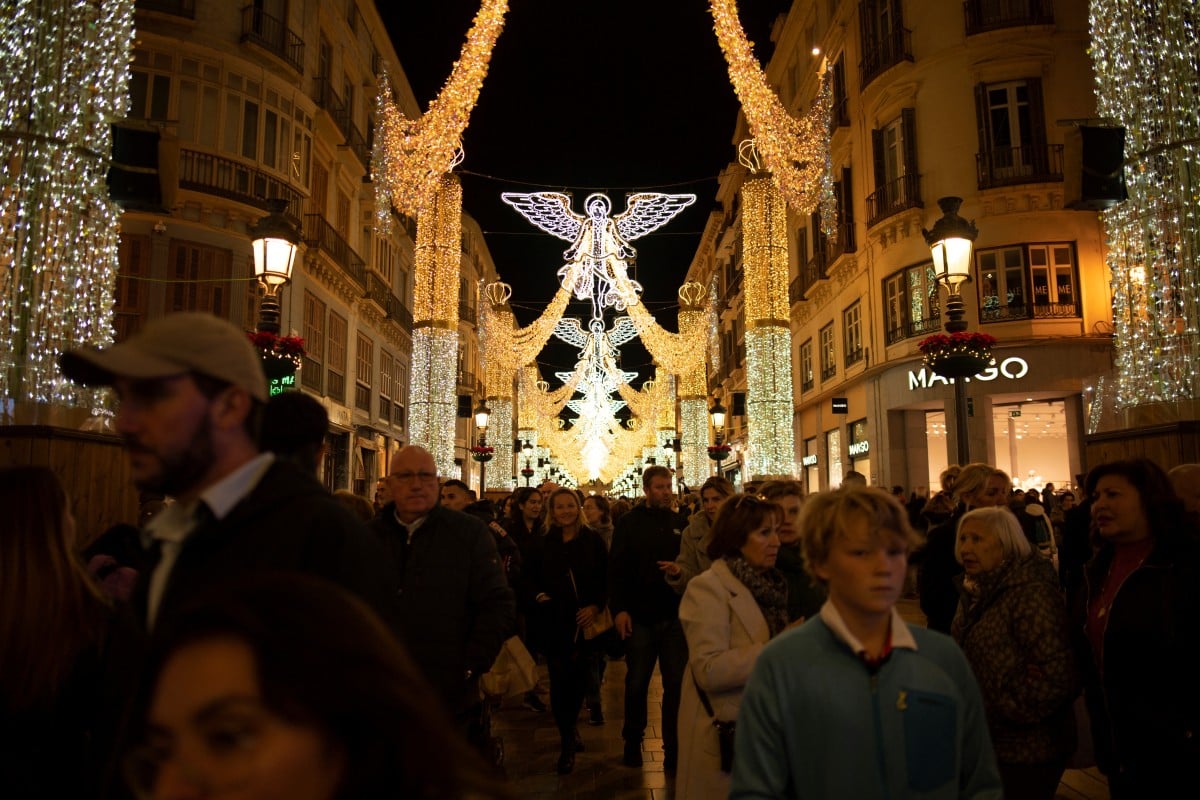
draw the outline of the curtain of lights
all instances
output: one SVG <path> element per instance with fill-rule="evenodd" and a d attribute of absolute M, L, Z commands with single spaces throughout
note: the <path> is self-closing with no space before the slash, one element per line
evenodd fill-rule
<path fill-rule="evenodd" d="M 128 66 L 133 35 L 133 0 L 15 0 L 5 3 L 0 19 L 0 323 L 4 332 L 0 340 L 0 418 L 8 418 L 17 402 L 88 408 L 98 406 L 99 395 L 64 380 L 57 369 L 57 356 L 64 350 L 86 345 L 105 346 L 112 342 L 113 293 L 117 268 L 118 208 L 109 200 L 106 179 L 111 157 L 110 123 L 127 115 Z"/>
<path fill-rule="evenodd" d="M 377 227 L 386 230 L 390 223 L 392 206 L 411 217 L 418 217 L 434 200 L 442 176 L 451 170 L 459 156 L 460 143 L 487 73 L 493 47 L 502 30 L 508 5 L 507 0 L 484 0 L 451 73 L 438 96 L 419 119 L 409 120 L 397 106 L 386 74 L 380 74 L 376 106 L 375 142 L 372 155 L 372 177 L 375 184 Z"/>
<path fill-rule="evenodd" d="M 1200 13 L 1194 0 L 1091 0 L 1090 15 L 1099 115 L 1119 121 L 1126 129 L 1126 178 L 1129 200 L 1103 213 L 1112 281 L 1117 377 L 1117 409 L 1156 405 L 1172 417 L 1169 404 L 1188 417 L 1196 417 L 1200 396 L 1200 310 L 1197 292 L 1200 285 L 1200 71 L 1196 54 L 1200 48 Z"/>
<path fill-rule="evenodd" d="M 461 242 L 461 185 L 457 176 L 449 174 L 440 179 L 434 202 L 418 219 L 414 272 L 414 317 L 410 388 L 411 417 L 409 429 L 411 442 L 426 448 L 433 454 L 440 476 L 455 475 L 454 451 L 456 428 L 456 375 L 458 340 L 458 307 Z"/>
<path fill-rule="evenodd" d="M 757 173 L 750 176 L 742 186 L 743 267 L 745 278 L 745 298 L 747 378 L 747 415 L 749 442 L 749 471 L 752 477 L 792 477 L 794 472 L 793 421 L 793 398 L 791 368 L 791 333 L 789 324 L 786 207 L 782 196 L 767 174 Z"/>

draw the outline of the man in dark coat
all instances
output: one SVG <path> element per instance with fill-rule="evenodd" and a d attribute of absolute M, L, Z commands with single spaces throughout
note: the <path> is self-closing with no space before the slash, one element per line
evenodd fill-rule
<path fill-rule="evenodd" d="M 610 560 L 610 607 L 618 635 L 626 642 L 625 722 L 622 734 L 625 741 L 623 764 L 640 768 L 642 761 L 641 744 L 647 722 L 647 694 L 655 663 L 659 664 L 663 686 L 662 731 L 665 769 L 673 770 L 676 762 L 678 740 L 677 721 L 683 674 L 687 664 L 687 645 L 678 617 L 680 596 L 663 578 L 663 572 L 673 567 L 680 550 L 681 532 L 677 518 L 670 508 L 672 496 L 670 471 L 664 466 L 651 466 L 642 473 L 645 502 L 621 517 L 614 530 Z"/>
<path fill-rule="evenodd" d="M 149 632 L 169 626 L 173 614 L 197 595 L 237 575 L 266 571 L 300 571 L 328 579 L 362 598 L 393 628 L 395 615 L 388 564 L 376 539 L 308 473 L 259 450 L 259 427 L 268 391 L 260 359 L 242 330 L 223 319 L 204 313 L 179 313 L 152 320 L 139 334 L 106 350 L 86 349 L 64 353 L 60 361 L 64 376 L 81 384 L 111 386 L 120 400 L 115 423 L 126 444 L 133 479 L 140 490 L 171 496 L 175 502 L 149 521 L 142 535 L 148 551 L 132 600 L 133 618 L 118 630 L 110 646 L 113 675 L 120 676 L 120 685 L 112 685 L 111 725 L 100 734 L 113 733 L 113 747 L 121 746 L 142 667 Z"/>
<path fill-rule="evenodd" d="M 400 630 L 413 658 L 466 730 L 478 718 L 479 702 L 478 677 L 490 668 L 504 641 L 515 632 L 515 599 L 505 577 L 491 533 L 478 518 L 438 505 L 439 488 L 433 455 L 419 446 L 406 446 L 393 455 L 388 481 L 393 500 L 371 524 L 390 554 L 397 582 Z"/>

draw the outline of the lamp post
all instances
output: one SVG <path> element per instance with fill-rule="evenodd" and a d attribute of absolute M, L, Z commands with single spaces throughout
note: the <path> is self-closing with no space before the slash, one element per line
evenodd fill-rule
<path fill-rule="evenodd" d="M 723 443 L 726 409 L 721 403 L 719 399 L 715 399 L 713 406 L 710 407 L 709 412 L 713 426 L 715 430 L 715 443 L 719 448 Z M 722 470 L 723 453 L 719 458 L 715 459 L 718 478 L 723 477 Z"/>
<path fill-rule="evenodd" d="M 522 452 L 525 458 L 525 467 L 522 471 L 522 474 L 525 478 L 527 488 L 530 484 L 530 480 L 533 473 L 531 462 L 532 455 L 534 451 L 534 447 L 530 441 L 526 440 L 522 448 Z"/>
<path fill-rule="evenodd" d="M 260 306 L 258 331 L 276 334 L 280 332 L 280 314 L 279 291 L 283 286 L 290 282 L 297 252 L 301 241 L 300 233 L 284 214 L 288 204 L 288 200 L 275 198 L 267 201 L 269 213 L 257 222 L 251 232 L 251 242 L 253 251 L 255 274 L 262 285 L 264 292 Z"/>
<path fill-rule="evenodd" d="M 486 431 L 491 411 L 482 398 L 473 412 L 478 434 L 478 447 L 486 447 Z M 485 498 L 485 468 L 487 457 L 481 457 L 479 461 L 480 465 L 480 487 L 479 496 L 481 500 Z M 486 456 L 486 453 L 481 453 L 480 456 Z"/>
<path fill-rule="evenodd" d="M 972 246 L 979 233 L 976 226 L 957 214 L 963 198 L 950 196 L 939 199 L 938 204 L 943 213 L 930 230 L 922 231 L 931 252 L 937 281 L 947 289 L 945 332 L 950 334 L 966 331 L 965 306 L 960 292 L 961 284 L 971 278 Z M 952 377 L 954 383 L 957 449 L 958 464 L 966 464 L 970 461 L 967 428 L 967 402 L 964 382 L 970 375 L 961 370 L 938 370 L 945 377 Z M 963 374 L 945 374 L 946 371 Z"/>

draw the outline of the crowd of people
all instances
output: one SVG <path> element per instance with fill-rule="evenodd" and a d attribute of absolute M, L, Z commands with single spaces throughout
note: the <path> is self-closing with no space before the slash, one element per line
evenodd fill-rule
<path fill-rule="evenodd" d="M 132 477 L 147 500 L 144 518 L 91 542 L 79 541 L 70 498 L 52 469 L 31 466 L 0 469 L 0 500 L 8 517 L 0 535 L 0 779 L 6 797 L 242 796 L 267 798 L 510 797 L 490 719 L 499 698 L 483 693 L 480 681 L 513 635 L 545 665 L 548 686 L 530 686 L 523 707 L 551 714 L 559 735 L 558 774 L 570 774 L 582 748 L 579 723 L 606 724 L 599 692 L 609 659 L 625 660 L 621 765 L 643 765 L 651 674 L 662 675 L 662 761 L 679 798 L 1053 798 L 1067 764 L 1096 763 L 1116 800 L 1173 796 L 1200 752 L 1200 691 L 1191 674 L 1200 651 L 1200 465 L 1164 469 L 1141 457 L 1095 466 L 1079 490 L 1018 492 L 1003 471 L 981 462 L 949 468 L 934 495 L 869 487 L 858 474 L 838 489 L 809 493 L 790 479 L 742 486 L 711 477 L 694 496 L 676 496 L 670 469 L 648 466 L 639 498 L 611 498 L 546 483 L 500 497 L 477 497 L 463 481 L 439 475 L 432 454 L 414 445 L 395 451 L 372 502 L 351 493 L 329 494 L 315 477 L 327 421 L 304 395 L 285 395 L 263 426 L 268 397 L 259 359 L 240 330 L 207 314 L 160 317 L 121 345 L 64 354 L 63 374 L 79 383 L 113 387 Z M 896 608 L 914 573 L 927 626 L 906 622 Z"/>

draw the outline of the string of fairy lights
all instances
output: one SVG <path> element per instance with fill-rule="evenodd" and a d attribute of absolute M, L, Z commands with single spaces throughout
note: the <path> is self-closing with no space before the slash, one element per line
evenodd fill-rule
<path fill-rule="evenodd" d="M 118 208 L 109 199 L 106 178 L 111 160 L 111 123 L 126 116 L 134 13 L 134 0 L 54 2 L 8 1 L 0 18 L 0 219 L 0 371 L 1 413 L 7 418 L 17 403 L 99 408 L 101 394 L 65 381 L 57 369 L 57 355 L 66 349 L 88 345 L 104 346 L 112 342 L 113 294 L 117 272 Z"/>
<path fill-rule="evenodd" d="M 1126 130 L 1125 177 L 1129 200 L 1103 213 L 1113 298 L 1116 363 L 1116 408 L 1200 401 L 1200 167 L 1200 64 L 1195 57 L 1200 24 L 1194 0 L 1092 0 L 1089 11 L 1099 116 L 1118 121 Z"/>

